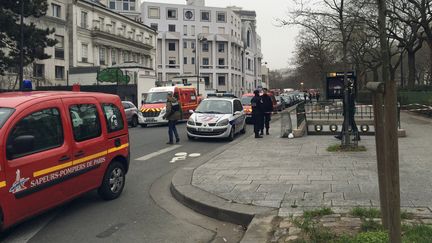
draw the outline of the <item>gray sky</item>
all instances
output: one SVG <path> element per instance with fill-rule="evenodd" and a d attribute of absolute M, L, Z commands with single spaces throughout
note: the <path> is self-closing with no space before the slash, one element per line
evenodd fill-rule
<path fill-rule="evenodd" d="M 235 5 L 241 7 L 246 10 L 255 10 L 257 13 L 257 22 L 258 32 L 262 39 L 262 50 L 264 57 L 264 62 L 267 62 L 270 69 L 279 69 L 288 67 L 290 58 L 293 58 L 293 52 L 295 49 L 295 39 L 297 35 L 297 29 L 292 26 L 280 28 L 273 25 L 276 24 L 275 18 L 285 18 L 290 0 L 206 0 L 206 6 L 223 7 Z M 150 2 L 157 2 L 179 4 L 186 4 L 186 0 L 151 0 Z"/>

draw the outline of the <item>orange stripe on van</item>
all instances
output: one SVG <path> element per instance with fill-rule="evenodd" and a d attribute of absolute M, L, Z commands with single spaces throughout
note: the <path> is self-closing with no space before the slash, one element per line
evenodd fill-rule
<path fill-rule="evenodd" d="M 0 184 L 0 188 L 6 187 L 6 181 L 1 181 Z"/>

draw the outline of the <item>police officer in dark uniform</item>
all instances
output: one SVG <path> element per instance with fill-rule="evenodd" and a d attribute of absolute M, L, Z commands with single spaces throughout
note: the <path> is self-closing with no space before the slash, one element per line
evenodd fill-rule
<path fill-rule="evenodd" d="M 265 87 L 263 90 L 263 95 L 261 96 L 263 103 L 264 118 L 263 125 L 265 124 L 266 131 L 266 135 L 269 135 L 269 132 L 271 117 L 273 110 L 273 103 L 271 97 L 267 94 L 268 91 Z M 264 126 L 262 126 L 261 130 L 260 135 L 263 135 Z"/>
<path fill-rule="evenodd" d="M 255 138 L 261 138 L 263 137 L 259 135 L 259 131 L 260 131 L 263 125 L 264 118 L 263 111 L 263 102 L 258 90 L 255 90 L 254 93 L 255 96 L 253 97 L 251 101 L 252 111 L 252 117 L 254 124 L 254 128 Z"/>

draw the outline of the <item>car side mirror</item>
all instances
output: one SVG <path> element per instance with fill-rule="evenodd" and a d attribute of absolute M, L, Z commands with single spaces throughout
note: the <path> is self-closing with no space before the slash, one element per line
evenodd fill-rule
<path fill-rule="evenodd" d="M 192 114 L 195 112 L 193 110 L 189 110 L 189 113 Z"/>
<path fill-rule="evenodd" d="M 241 113 L 241 111 L 237 111 L 233 114 L 236 115 L 240 115 Z"/>
<path fill-rule="evenodd" d="M 13 155 L 18 155 L 25 154 L 34 150 L 34 145 L 35 137 L 32 135 L 24 135 L 16 137 L 13 141 L 11 145 L 7 146 L 7 158 L 10 159 L 14 157 Z"/>

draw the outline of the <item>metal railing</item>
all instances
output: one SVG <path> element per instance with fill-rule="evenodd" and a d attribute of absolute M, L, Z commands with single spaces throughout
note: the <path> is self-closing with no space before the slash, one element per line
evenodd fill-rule
<path fill-rule="evenodd" d="M 322 120 L 343 119 L 344 115 L 343 114 L 343 106 L 342 102 L 337 103 L 331 102 L 316 102 L 314 103 L 305 103 L 305 109 L 306 117 L 311 120 Z M 355 108 L 355 119 L 374 119 L 373 106 L 371 105 L 363 105 L 357 104 Z"/>

